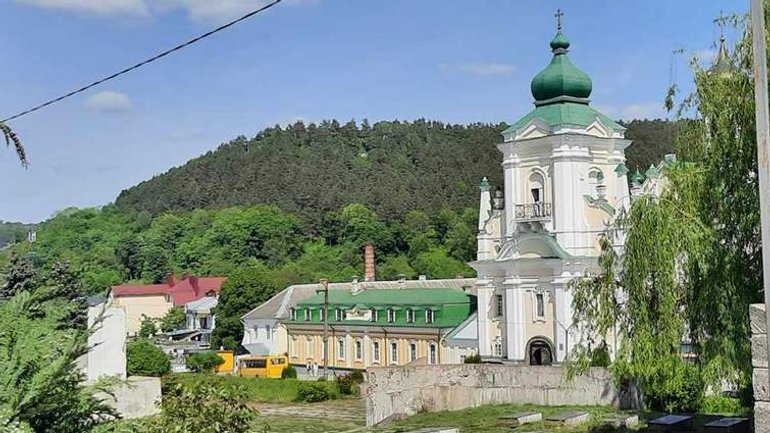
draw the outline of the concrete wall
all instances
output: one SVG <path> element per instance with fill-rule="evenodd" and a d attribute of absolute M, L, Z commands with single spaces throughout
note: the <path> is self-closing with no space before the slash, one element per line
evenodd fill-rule
<path fill-rule="evenodd" d="M 753 383 L 755 402 L 754 410 L 755 428 L 755 433 L 770 433 L 770 385 L 768 382 L 768 360 L 767 331 L 765 309 L 764 304 L 755 304 L 750 306 L 750 314 L 752 335 L 751 342 L 752 347 Z"/>
<path fill-rule="evenodd" d="M 130 377 L 126 382 L 113 391 L 113 395 L 103 394 L 99 394 L 96 396 L 106 403 L 115 408 L 124 419 L 128 419 L 144 417 L 156 415 L 160 413 L 161 391 L 160 379 L 153 377 Z"/>
<path fill-rule="evenodd" d="M 368 380 L 364 395 L 366 406 L 367 425 L 374 425 L 394 416 L 407 416 L 423 411 L 457 410 L 482 405 L 507 403 L 549 405 L 606 405 L 625 406 L 607 370 L 593 367 L 587 374 L 567 381 L 563 367 L 539 367 L 483 364 L 452 365 L 409 366 L 394 368 L 371 368 L 367 370 Z"/>
<path fill-rule="evenodd" d="M 92 335 L 88 339 L 89 352 L 85 356 L 85 372 L 89 382 L 95 381 L 104 376 L 116 376 L 121 379 L 126 379 L 126 355 L 125 348 L 126 342 L 127 322 L 125 312 L 122 308 L 111 307 L 106 309 L 104 304 L 89 307 L 88 314 L 88 325 L 92 327 L 99 316 L 103 314 L 101 323 L 97 325 Z"/>

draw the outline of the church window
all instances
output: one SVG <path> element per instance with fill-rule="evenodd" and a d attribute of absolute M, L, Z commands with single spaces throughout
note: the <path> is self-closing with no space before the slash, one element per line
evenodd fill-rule
<path fill-rule="evenodd" d="M 533 172 L 530 176 L 529 182 L 530 184 L 530 189 L 532 197 L 532 203 L 537 204 L 545 202 L 545 180 L 542 174 L 537 172 Z"/>
<path fill-rule="evenodd" d="M 345 342 L 344 338 L 340 338 L 338 341 L 338 358 L 340 359 L 344 359 L 345 357 Z"/>
<path fill-rule="evenodd" d="M 398 362 L 398 346 L 397 342 L 393 341 L 395 342 L 391 342 L 391 364 L 397 364 Z"/>
<path fill-rule="evenodd" d="M 545 317 L 544 294 L 542 293 L 538 293 L 535 295 L 536 309 L 536 314 L 537 318 L 542 319 Z"/>
<path fill-rule="evenodd" d="M 428 363 L 431 364 L 436 364 L 437 362 L 437 347 L 435 343 L 431 343 L 429 346 L 429 354 Z"/>
<path fill-rule="evenodd" d="M 311 336 L 306 338 L 305 351 L 305 356 L 308 358 L 313 358 L 314 356 L 313 344 L 313 340 Z"/>
<path fill-rule="evenodd" d="M 371 311 L 371 321 L 374 322 L 378 322 L 379 318 L 378 317 L 378 310 L 374 308 L 372 308 Z"/>
<path fill-rule="evenodd" d="M 501 317 L 503 316 L 504 308 L 504 302 L 503 295 L 499 294 L 497 295 L 496 296 L 496 315 L 497 317 Z"/>
<path fill-rule="evenodd" d="M 431 324 L 434 322 L 434 311 L 431 309 L 429 308 L 425 310 L 425 319 L 426 323 Z"/>
<path fill-rule="evenodd" d="M 415 320 L 414 314 L 414 310 L 410 308 L 406 310 L 406 319 L 407 323 L 413 323 Z"/>
<path fill-rule="evenodd" d="M 363 349 L 361 340 L 356 340 L 355 343 L 355 357 L 358 361 L 362 360 L 363 356 Z"/>
<path fill-rule="evenodd" d="M 297 319 L 297 313 L 295 308 L 291 308 L 290 311 L 290 318 L 292 321 L 296 321 Z"/>
<path fill-rule="evenodd" d="M 297 357 L 298 348 L 297 347 L 297 338 L 296 336 L 292 336 L 290 342 L 289 353 L 291 357 Z"/>
<path fill-rule="evenodd" d="M 319 320 L 324 322 L 326 314 L 326 310 L 325 308 L 321 308 L 319 311 Z"/>
<path fill-rule="evenodd" d="M 379 363 L 380 361 L 380 343 L 376 341 L 374 341 L 372 347 L 372 355 L 373 361 Z"/>
<path fill-rule="evenodd" d="M 311 311 L 309 308 L 305 308 L 304 313 L 305 322 L 306 321 L 310 321 L 311 319 Z"/>
<path fill-rule="evenodd" d="M 409 345 L 409 361 L 412 362 L 416 360 L 417 358 L 417 347 L 415 342 L 411 342 Z"/>
<path fill-rule="evenodd" d="M 396 320 L 396 311 L 393 309 L 391 308 L 387 310 L 388 314 L 388 322 L 391 323 L 395 322 Z"/>
<path fill-rule="evenodd" d="M 500 342 L 496 342 L 494 345 L 494 355 L 497 357 L 501 357 L 503 356 L 503 352 L 502 343 Z"/>

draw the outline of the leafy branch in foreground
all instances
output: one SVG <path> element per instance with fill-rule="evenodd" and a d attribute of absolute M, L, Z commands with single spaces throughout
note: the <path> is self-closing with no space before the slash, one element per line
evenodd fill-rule
<path fill-rule="evenodd" d="M 29 164 L 26 156 L 26 152 L 22 143 L 20 139 L 14 131 L 7 125 L 3 122 L 0 122 L 0 133 L 2 133 L 8 147 L 13 146 L 20 161 L 23 167 L 27 168 Z"/>

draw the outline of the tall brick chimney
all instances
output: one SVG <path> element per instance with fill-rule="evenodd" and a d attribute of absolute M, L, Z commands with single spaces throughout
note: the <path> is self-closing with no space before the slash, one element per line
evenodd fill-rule
<path fill-rule="evenodd" d="M 376 276 L 375 269 L 375 255 L 374 248 L 373 244 L 369 242 L 365 246 L 364 256 L 365 264 L 365 276 L 364 281 L 369 282 L 375 281 Z"/>

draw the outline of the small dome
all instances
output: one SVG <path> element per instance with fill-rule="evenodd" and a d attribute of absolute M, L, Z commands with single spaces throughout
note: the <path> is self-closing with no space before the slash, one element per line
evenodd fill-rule
<path fill-rule="evenodd" d="M 590 96 L 592 89 L 592 82 L 589 76 L 572 64 L 566 52 L 571 43 L 560 30 L 550 43 L 554 56 L 550 64 L 533 78 L 531 85 L 532 96 L 539 102 L 563 96 L 582 99 L 586 99 Z"/>

